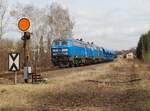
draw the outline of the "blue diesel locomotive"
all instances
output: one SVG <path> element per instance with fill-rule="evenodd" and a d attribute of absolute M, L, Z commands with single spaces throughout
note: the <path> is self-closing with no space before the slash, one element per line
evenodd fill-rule
<path fill-rule="evenodd" d="M 81 40 L 77 40 L 72 38 L 67 38 L 69 39 L 57 39 L 53 41 L 51 48 L 51 58 L 52 62 L 55 66 L 64 67 L 71 67 L 75 66 L 86 65 L 98 63 L 105 61 L 112 61 L 114 59 L 115 55 L 116 54 L 112 51 L 97 46 L 92 43 L 87 43 Z"/>

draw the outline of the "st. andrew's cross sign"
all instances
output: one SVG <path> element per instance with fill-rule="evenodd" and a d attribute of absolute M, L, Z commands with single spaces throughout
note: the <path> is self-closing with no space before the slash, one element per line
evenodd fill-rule
<path fill-rule="evenodd" d="M 9 62 L 8 65 L 8 70 L 11 71 L 15 71 L 13 72 L 21 70 L 20 69 L 20 54 L 18 53 L 9 53 L 8 56 L 9 61 L 7 62 Z"/>

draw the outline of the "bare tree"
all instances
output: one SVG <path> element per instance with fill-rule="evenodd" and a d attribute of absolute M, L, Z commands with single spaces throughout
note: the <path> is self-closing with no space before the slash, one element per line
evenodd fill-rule
<path fill-rule="evenodd" d="M 50 14 L 47 9 L 42 9 L 33 7 L 32 5 L 27 5 L 23 6 L 20 4 L 18 4 L 15 10 L 11 11 L 11 15 L 17 18 L 18 19 L 22 17 L 28 17 L 31 21 L 31 29 L 33 33 L 33 42 L 35 47 L 37 47 L 38 44 L 39 46 L 40 39 L 42 35 L 45 41 L 48 42 L 48 39 L 59 38 L 67 38 L 72 36 L 72 32 L 74 24 L 71 18 L 67 9 L 65 9 L 58 4 L 59 3 L 53 2 L 50 8 Z"/>
<path fill-rule="evenodd" d="M 10 12 L 10 14 L 18 20 L 23 17 L 25 17 L 29 18 L 31 22 L 31 26 L 30 30 L 33 34 L 32 35 L 32 47 L 33 57 L 35 61 L 41 59 L 35 57 L 40 57 L 39 49 L 40 51 L 41 49 L 45 51 L 45 45 L 46 47 L 46 51 L 45 55 L 41 55 L 44 56 L 50 63 L 50 47 L 52 39 L 57 38 L 66 38 L 71 37 L 72 33 L 72 30 L 74 25 L 71 19 L 67 9 L 63 9 L 61 6 L 56 3 L 52 3 L 50 10 L 50 12 L 49 12 L 48 8 L 41 9 L 43 8 L 37 8 L 31 5 L 26 5 L 24 6 L 20 4 L 17 5 L 15 9 Z M 44 46 L 44 50 L 43 48 Z"/>
<path fill-rule="evenodd" d="M 0 0 L 0 41 L 5 33 L 5 29 L 6 25 L 5 17 L 7 9 L 7 1 L 5 0 Z"/>
<path fill-rule="evenodd" d="M 50 31 L 52 38 L 67 38 L 72 37 L 72 32 L 74 24 L 70 17 L 68 10 L 63 8 L 63 7 L 58 4 L 59 3 L 54 2 L 54 4 L 53 2 L 50 8 L 50 15 L 48 20 L 49 20 Z"/>
<path fill-rule="evenodd" d="M 29 18 L 29 19 L 31 22 L 31 26 L 30 31 L 33 33 L 32 38 L 33 36 L 32 42 L 35 48 L 36 46 L 37 48 L 37 44 L 38 45 L 40 41 L 40 37 L 44 34 L 45 34 L 44 30 L 45 32 L 44 26 L 46 23 L 45 24 L 46 18 L 45 11 L 44 9 L 40 9 L 33 7 L 35 6 L 30 5 L 26 5 L 24 6 L 20 4 L 19 3 L 13 11 L 11 11 L 11 15 L 17 19 L 18 20 L 23 17 L 25 17 Z"/>
<path fill-rule="evenodd" d="M 7 71 L 8 69 L 8 53 L 9 53 L 14 50 L 14 45 L 12 40 L 8 39 L 4 38 L 6 39 L 1 39 L 0 42 L 0 62 L 1 60 L 0 65 L 0 72 L 3 71 Z"/>
<path fill-rule="evenodd" d="M 47 40 L 49 30 L 47 26 L 48 26 L 47 19 L 48 17 L 47 16 L 46 9 L 38 8 L 35 7 L 31 5 L 24 5 L 24 6 L 20 4 L 18 4 L 14 10 L 10 12 L 11 15 L 17 19 L 15 20 L 18 20 L 23 17 L 25 17 L 29 18 L 29 19 L 31 23 L 31 28 L 29 29 L 32 33 L 32 37 L 31 38 L 32 44 L 30 48 L 31 49 L 33 49 L 29 51 L 33 53 L 31 54 L 33 54 L 31 60 L 32 58 L 33 62 L 34 64 L 36 60 L 38 62 L 40 58 L 40 51 L 39 51 L 42 47 L 42 50 L 44 50 L 43 47 L 44 45 L 44 40 L 48 41 Z M 41 42 L 42 40 L 43 41 L 42 45 L 41 46 Z M 41 36 L 42 38 L 42 39 L 41 41 Z"/>

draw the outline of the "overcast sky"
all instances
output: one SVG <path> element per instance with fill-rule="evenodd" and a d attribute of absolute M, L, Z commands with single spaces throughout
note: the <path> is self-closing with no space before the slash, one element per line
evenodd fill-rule
<path fill-rule="evenodd" d="M 116 49 L 127 49 L 133 47 L 135 47 L 139 38 L 141 34 L 146 33 L 150 28 L 150 0 L 53 0 L 58 2 L 64 6 L 66 8 L 68 8 L 71 16 L 75 22 L 74 35 L 77 38 L 84 38 L 84 40 L 92 42 L 92 40 L 95 44 L 109 48 Z M 14 6 L 17 2 L 19 2 L 23 4 L 32 4 L 35 6 L 41 7 L 45 7 L 49 6 L 52 2 L 52 0 L 12 0 L 8 0 L 9 4 Z"/>

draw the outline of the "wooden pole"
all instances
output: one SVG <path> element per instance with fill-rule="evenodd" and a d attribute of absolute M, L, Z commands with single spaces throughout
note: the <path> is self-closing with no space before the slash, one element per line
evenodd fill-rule
<path fill-rule="evenodd" d="M 14 83 L 16 86 L 17 82 L 17 71 L 14 71 Z"/>
<path fill-rule="evenodd" d="M 24 67 L 26 67 L 27 63 L 27 58 L 26 54 L 27 50 L 26 43 L 26 38 L 24 38 L 24 47 L 23 45 L 24 51 Z"/>

